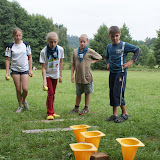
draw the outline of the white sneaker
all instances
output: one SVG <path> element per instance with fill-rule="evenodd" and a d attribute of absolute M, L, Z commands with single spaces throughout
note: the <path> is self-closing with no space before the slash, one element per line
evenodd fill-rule
<path fill-rule="evenodd" d="M 22 102 L 23 105 L 26 110 L 29 110 L 29 106 L 27 102 L 28 101 L 26 101 Z"/>
<path fill-rule="evenodd" d="M 24 107 L 19 107 L 16 112 L 17 113 L 18 113 L 22 112 L 23 108 Z"/>

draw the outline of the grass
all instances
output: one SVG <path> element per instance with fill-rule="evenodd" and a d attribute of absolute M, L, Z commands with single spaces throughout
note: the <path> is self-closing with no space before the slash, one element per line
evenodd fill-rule
<path fill-rule="evenodd" d="M 112 114 L 112 109 L 109 105 L 108 71 L 93 71 L 94 81 L 94 92 L 91 96 L 90 109 L 90 114 L 83 116 L 84 119 L 77 115 L 67 115 L 66 113 L 71 110 L 75 102 L 75 84 L 70 83 L 70 70 L 63 70 L 63 83 L 57 85 L 54 108 L 57 114 L 60 114 L 65 121 L 60 122 L 52 121 L 51 123 L 35 122 L 29 122 L 31 121 L 44 120 L 46 117 L 46 105 L 45 107 L 47 93 L 42 90 L 42 78 L 40 70 L 34 71 L 34 77 L 29 80 L 29 94 L 27 98 L 30 105 L 30 110 L 17 114 L 15 112 L 18 107 L 13 80 L 5 81 L 5 70 L 0 70 L 0 84 L 1 88 L 0 93 L 0 159 L 9 160 L 74 160 L 74 154 L 69 145 L 76 142 L 73 131 L 66 131 L 37 133 L 27 134 L 22 132 L 23 130 L 36 129 L 63 128 L 79 124 L 86 124 L 92 126 L 99 126 L 96 129 L 106 134 L 106 136 L 101 138 L 98 151 L 108 154 L 112 160 L 122 160 L 121 146 L 116 140 L 116 138 L 135 137 L 144 143 L 146 147 L 138 148 L 135 158 L 135 160 L 155 160 L 160 159 L 159 149 L 160 151 L 160 122 L 159 118 L 160 114 L 160 72 L 140 72 L 134 71 L 128 72 L 126 93 L 125 94 L 127 109 L 130 116 L 129 120 L 123 123 L 119 124 L 112 122 L 105 122 L 104 119 Z M 83 95 L 80 109 L 84 108 L 84 97 Z M 76 121 L 71 121 L 70 118 L 80 118 Z M 92 127 L 87 130 L 95 130 L 95 127 Z M 121 114 L 120 108 L 118 113 Z"/>

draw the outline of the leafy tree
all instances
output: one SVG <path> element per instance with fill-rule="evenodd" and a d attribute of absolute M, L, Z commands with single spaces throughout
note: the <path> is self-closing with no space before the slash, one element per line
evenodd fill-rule
<path fill-rule="evenodd" d="M 147 66 L 151 67 L 149 68 L 154 68 L 154 67 L 156 63 L 156 59 L 152 53 L 150 53 L 147 59 Z"/>
<path fill-rule="evenodd" d="M 62 25 L 54 25 L 52 19 L 46 18 L 44 16 L 36 14 L 37 15 L 29 15 L 16 1 L 10 2 L 6 0 L 0 0 L 0 51 L 0 68 L 5 68 L 5 61 L 4 52 L 7 46 L 13 41 L 12 38 L 12 34 L 13 28 L 18 27 L 22 29 L 23 33 L 23 40 L 29 43 L 31 47 L 32 51 L 33 62 L 35 63 L 39 63 L 39 55 L 41 50 L 46 44 L 46 38 L 45 38 L 47 33 L 53 31 L 57 31 L 57 27 L 59 30 L 59 43 L 67 52 L 67 29 Z"/>
<path fill-rule="evenodd" d="M 146 65 L 147 58 L 149 53 L 149 49 L 146 45 L 143 45 L 139 46 L 141 50 L 141 53 L 138 59 L 137 63 L 142 65 Z"/>
<path fill-rule="evenodd" d="M 120 40 L 125 42 L 132 43 L 132 41 L 133 43 L 132 38 L 129 32 L 129 28 L 127 27 L 125 23 L 124 23 L 121 29 L 121 36 Z"/>
<path fill-rule="evenodd" d="M 160 68 L 160 28 L 158 32 L 157 30 L 158 36 L 159 37 L 155 40 L 154 47 L 154 55 L 156 59 L 156 62 Z"/>
<path fill-rule="evenodd" d="M 11 2 L 10 4 L 12 8 L 12 12 L 13 12 L 12 14 L 14 15 L 12 15 L 15 20 L 15 22 L 14 26 L 21 28 L 24 32 L 25 31 L 25 27 L 26 28 L 29 21 L 28 22 L 29 18 L 27 11 L 19 5 L 19 3 L 15 1 Z"/>
<path fill-rule="evenodd" d="M 0 0 L 0 65 L 1 69 L 3 67 L 4 69 L 5 61 L 5 54 L 4 56 L 5 49 L 9 44 L 12 40 L 12 36 L 11 36 L 12 34 L 13 26 L 15 26 L 15 20 L 13 14 L 12 6 L 11 5 L 8 1 L 4 0 Z"/>
<path fill-rule="evenodd" d="M 24 30 L 24 40 L 28 42 L 31 46 L 32 51 L 33 61 L 35 63 L 39 63 L 39 55 L 41 50 L 45 47 L 47 43 L 46 41 L 46 37 L 47 33 L 53 31 L 55 27 L 54 27 L 52 19 L 46 19 L 44 16 L 40 15 L 36 14 L 38 15 L 30 15 L 29 18 L 29 22 Z"/>
<path fill-rule="evenodd" d="M 58 44 L 62 46 L 63 46 L 65 53 L 65 61 L 70 61 L 71 53 L 71 48 L 69 48 L 67 38 L 67 28 L 65 28 L 62 24 L 60 25 L 56 24 L 55 26 L 55 30 L 58 34 L 59 38 L 59 40 Z"/>
<path fill-rule="evenodd" d="M 145 44 L 148 48 L 153 50 L 154 49 L 154 45 L 156 38 L 148 38 L 148 36 L 145 40 Z"/>
<path fill-rule="evenodd" d="M 89 47 L 90 47 L 100 54 L 102 54 L 100 55 L 104 58 L 102 60 L 95 64 L 93 64 L 92 68 L 95 69 L 99 69 L 103 70 L 107 68 L 106 65 L 105 59 L 106 53 L 106 49 L 107 45 L 111 42 L 108 36 L 108 30 L 107 26 L 103 24 L 103 25 L 100 26 L 97 32 L 94 36 L 94 39 L 92 40 L 90 40 Z"/>
<path fill-rule="evenodd" d="M 78 48 L 79 46 L 79 40 L 78 36 L 72 36 L 74 35 L 71 36 L 67 35 L 68 45 L 69 46 L 74 48 Z"/>

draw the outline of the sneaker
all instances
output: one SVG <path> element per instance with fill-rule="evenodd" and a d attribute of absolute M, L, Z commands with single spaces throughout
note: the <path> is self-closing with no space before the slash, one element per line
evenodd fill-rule
<path fill-rule="evenodd" d="M 22 112 L 23 108 L 24 107 L 19 107 L 16 112 L 17 113 L 18 113 Z"/>
<path fill-rule="evenodd" d="M 54 114 L 53 113 L 53 117 L 58 118 L 56 117 L 60 117 L 60 115 Z"/>
<path fill-rule="evenodd" d="M 126 120 L 128 120 L 129 116 L 128 114 L 123 114 L 125 113 L 121 114 L 122 115 L 113 121 L 116 123 L 120 123 Z"/>
<path fill-rule="evenodd" d="M 109 118 L 105 118 L 105 121 L 113 121 L 119 117 L 116 115 L 111 115 Z"/>
<path fill-rule="evenodd" d="M 29 106 L 27 102 L 28 101 L 26 101 L 22 102 L 23 105 L 26 110 L 29 110 Z"/>
<path fill-rule="evenodd" d="M 55 118 L 51 115 L 49 115 L 48 117 L 47 115 L 47 120 L 53 120 Z"/>
<path fill-rule="evenodd" d="M 85 115 L 83 114 L 89 113 L 89 109 L 88 108 L 84 108 L 83 110 L 79 112 L 79 115 Z"/>
<path fill-rule="evenodd" d="M 74 109 L 67 113 L 70 114 L 74 114 L 79 112 L 79 109 L 74 108 Z"/>

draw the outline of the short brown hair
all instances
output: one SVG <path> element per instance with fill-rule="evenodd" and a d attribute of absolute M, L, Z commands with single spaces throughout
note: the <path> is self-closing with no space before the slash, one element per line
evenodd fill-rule
<path fill-rule="evenodd" d="M 121 33 L 121 32 L 118 26 L 111 26 L 109 29 L 109 34 Z"/>

